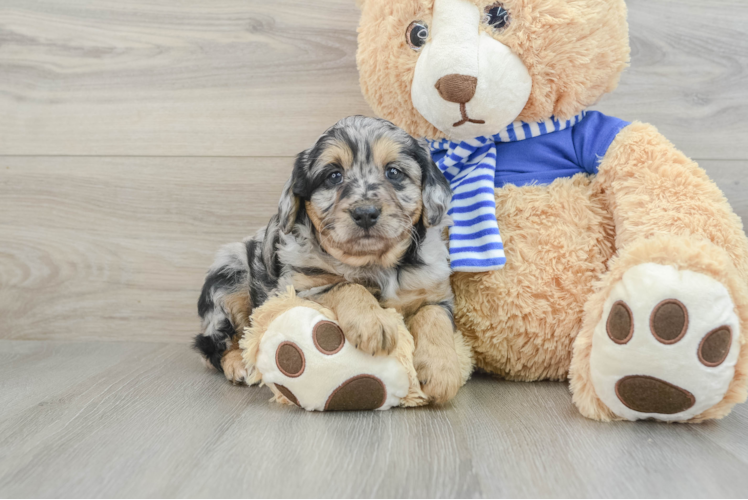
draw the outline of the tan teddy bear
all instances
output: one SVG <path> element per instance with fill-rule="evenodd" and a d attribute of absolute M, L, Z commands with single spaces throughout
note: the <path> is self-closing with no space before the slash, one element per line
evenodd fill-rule
<path fill-rule="evenodd" d="M 748 317 L 748 243 L 741 223 L 714 182 L 649 124 L 624 122 L 586 109 L 615 88 L 630 56 L 624 0 L 363 0 L 359 39 L 358 62 L 363 93 L 375 112 L 416 136 L 430 138 L 433 157 L 453 186 L 450 243 L 457 326 L 471 342 L 478 367 L 513 380 L 571 380 L 574 403 L 585 416 L 599 420 L 655 418 L 659 420 L 695 422 L 722 417 L 747 396 L 748 352 L 744 347 Z"/>

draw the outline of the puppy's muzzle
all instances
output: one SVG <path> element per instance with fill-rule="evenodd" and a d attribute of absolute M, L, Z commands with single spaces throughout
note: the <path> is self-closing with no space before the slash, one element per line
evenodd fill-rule
<path fill-rule="evenodd" d="M 381 214 L 381 209 L 378 208 L 372 205 L 366 205 L 362 206 L 358 206 L 350 211 L 350 216 L 358 226 L 364 229 L 369 229 L 377 223 Z"/>

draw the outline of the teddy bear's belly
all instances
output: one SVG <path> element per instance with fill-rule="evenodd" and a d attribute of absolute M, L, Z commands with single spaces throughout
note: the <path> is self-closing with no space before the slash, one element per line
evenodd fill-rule
<path fill-rule="evenodd" d="M 566 379 L 568 373 L 573 340 L 580 329 L 585 301 L 592 291 L 593 283 L 604 273 L 608 260 L 614 252 L 614 234 L 612 218 L 605 206 L 595 179 L 582 174 L 571 178 L 559 179 L 548 186 L 505 187 L 496 191 L 497 215 L 508 262 L 502 270 L 483 273 L 457 273 L 451 278 L 456 297 L 455 316 L 457 324 L 474 349 L 477 367 L 516 380 Z"/>

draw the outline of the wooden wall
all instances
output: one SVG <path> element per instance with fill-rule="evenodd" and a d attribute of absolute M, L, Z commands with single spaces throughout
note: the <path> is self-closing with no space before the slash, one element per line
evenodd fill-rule
<path fill-rule="evenodd" d="M 184 342 L 198 330 L 194 306 L 204 273 L 220 244 L 241 239 L 263 225 L 274 211 L 281 186 L 289 172 L 293 155 L 312 143 L 319 133 L 344 115 L 372 113 L 359 92 L 355 62 L 357 10 L 354 0 L 210 0 L 161 1 L 145 0 L 4 0 L 0 5 L 0 339 L 125 340 Z M 748 215 L 745 173 L 748 168 L 748 56 L 748 2 L 740 0 L 630 0 L 632 63 L 617 92 L 605 98 L 597 109 L 631 120 L 649 121 L 707 169 L 745 219 Z"/>

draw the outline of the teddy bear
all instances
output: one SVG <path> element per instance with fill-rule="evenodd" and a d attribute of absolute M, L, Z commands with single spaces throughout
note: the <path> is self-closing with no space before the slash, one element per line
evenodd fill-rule
<path fill-rule="evenodd" d="M 748 376 L 748 350 L 744 347 L 748 322 L 748 243 L 741 222 L 713 181 L 650 124 L 623 121 L 587 109 L 613 90 L 630 59 L 625 0 L 359 0 L 361 13 L 357 58 L 362 92 L 375 113 L 415 136 L 428 139 L 433 157 L 453 187 L 449 241 L 456 324 L 471 345 L 478 369 L 515 381 L 570 380 L 573 402 L 583 416 L 602 421 L 651 419 L 670 422 L 698 422 L 725 417 L 736 403 L 745 401 Z"/>
<path fill-rule="evenodd" d="M 725 417 L 736 403 L 745 401 L 748 370 L 744 328 L 748 313 L 748 243 L 741 223 L 713 181 L 650 125 L 627 122 L 586 109 L 615 88 L 630 56 L 624 0 L 358 0 L 362 10 L 357 57 L 362 91 L 374 111 L 414 135 L 428 139 L 432 154 L 453 189 L 449 238 L 456 325 L 472 348 L 456 337 L 464 385 L 474 362 L 479 369 L 514 381 L 569 380 L 573 402 L 584 417 L 603 421 L 652 419 L 669 422 L 694 422 Z M 268 383 L 277 401 L 310 409 L 382 409 L 427 404 L 412 365 L 413 342 L 402 325 L 398 353 L 379 359 L 348 347 L 331 311 L 297 297 L 292 289 L 255 310 L 242 343 L 248 383 Z"/>

